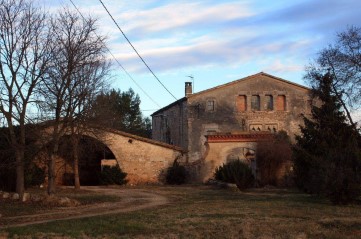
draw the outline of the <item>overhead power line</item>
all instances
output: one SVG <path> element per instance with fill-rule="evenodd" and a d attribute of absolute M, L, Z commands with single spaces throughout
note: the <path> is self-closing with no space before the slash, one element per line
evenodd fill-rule
<path fill-rule="evenodd" d="M 135 48 L 128 38 L 122 30 L 111 14 L 106 7 L 102 0 L 99 0 L 99 1 L 103 6 L 106 11 L 113 21 L 122 34 L 129 44 L 133 49 L 138 56 L 144 64 L 155 78 L 169 94 L 176 100 L 178 99 L 166 88 L 166 87 L 155 74 L 148 65 Z"/>
<path fill-rule="evenodd" d="M 147 93 L 134 79 L 129 73 L 117 59 L 112 53 L 109 48 L 105 45 L 105 47 L 109 53 L 126 74 L 141 91 L 156 105 L 160 108 L 162 107 L 148 94 Z M 70 0 L 70 1 L 81 17 L 85 20 L 86 20 L 82 13 L 80 11 L 74 3 L 73 0 Z M 94 34 L 99 38 L 100 38 L 96 33 Z"/>

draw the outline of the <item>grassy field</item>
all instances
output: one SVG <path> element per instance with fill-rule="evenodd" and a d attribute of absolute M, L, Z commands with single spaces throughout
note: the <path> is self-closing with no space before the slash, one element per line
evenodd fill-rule
<path fill-rule="evenodd" d="M 8 237 L 23 238 L 301 238 L 361 238 L 361 205 L 339 206 L 333 206 L 328 201 L 312 196 L 289 190 L 263 189 L 256 189 L 245 192 L 240 192 L 234 189 L 217 189 L 205 186 L 198 186 L 160 187 L 151 186 L 144 189 L 167 197 L 171 202 L 164 206 L 126 213 L 88 218 L 54 222 L 31 226 L 5 229 L 0 232 Z"/>
<path fill-rule="evenodd" d="M 31 215 L 31 214 L 48 212 L 49 210 L 54 209 L 48 205 L 35 202 L 28 201 L 24 203 L 17 201 L 0 199 L 0 211 L 1 215 L 5 217 L 8 216 L 12 216 Z M 76 200 L 83 205 L 93 204 L 97 203 L 106 202 L 115 202 L 119 200 L 119 198 L 115 196 L 111 195 L 102 195 L 91 192 L 85 190 L 81 190 L 77 191 L 72 189 L 58 189 L 57 195 L 64 197 L 68 197 Z M 46 195 L 46 189 L 34 189 L 36 188 L 27 190 L 27 192 L 41 195 Z"/>

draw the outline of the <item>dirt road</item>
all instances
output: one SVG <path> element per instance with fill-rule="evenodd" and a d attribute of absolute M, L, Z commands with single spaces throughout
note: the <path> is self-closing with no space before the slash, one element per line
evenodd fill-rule
<path fill-rule="evenodd" d="M 0 225 L 0 229 L 17 226 L 22 226 L 38 224 L 55 221 L 89 217 L 112 214 L 134 211 L 157 206 L 163 205 L 168 203 L 168 199 L 163 196 L 155 194 L 146 190 L 136 189 L 126 189 L 112 188 L 92 186 L 93 187 L 81 187 L 84 189 L 102 194 L 119 196 L 119 201 L 115 202 L 99 203 L 74 207 L 69 207 L 57 209 L 47 213 L 29 215 L 12 217 L 2 217 L 1 220 L 6 225 Z"/>

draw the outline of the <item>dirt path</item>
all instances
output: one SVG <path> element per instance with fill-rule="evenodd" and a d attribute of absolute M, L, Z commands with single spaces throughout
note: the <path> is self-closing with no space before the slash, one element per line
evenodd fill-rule
<path fill-rule="evenodd" d="M 3 225 L 0 225 L 0 229 L 5 228 L 22 226 L 38 224 L 55 221 L 90 217 L 134 211 L 157 206 L 163 205 L 168 203 L 167 197 L 155 194 L 145 190 L 135 189 L 125 189 L 101 187 L 92 186 L 94 187 L 82 187 L 86 190 L 108 195 L 114 195 L 120 198 L 118 202 L 114 202 L 100 203 L 74 207 L 69 207 L 57 209 L 47 213 L 10 217 L 2 217 L 1 220 Z"/>

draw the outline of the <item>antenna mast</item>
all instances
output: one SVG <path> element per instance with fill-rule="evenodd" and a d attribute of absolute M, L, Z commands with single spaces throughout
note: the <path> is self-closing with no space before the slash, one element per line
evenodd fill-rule
<path fill-rule="evenodd" d="M 189 77 L 192 81 L 192 92 L 194 93 L 195 92 L 194 89 L 194 79 L 193 75 L 190 75 L 186 77 Z"/>

